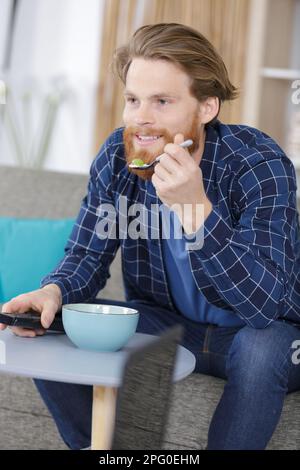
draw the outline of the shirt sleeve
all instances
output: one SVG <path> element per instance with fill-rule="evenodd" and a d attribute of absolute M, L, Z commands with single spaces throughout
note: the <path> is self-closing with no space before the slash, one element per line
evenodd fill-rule
<path fill-rule="evenodd" d="M 238 177 L 232 188 L 232 202 L 236 210 L 236 221 L 233 225 L 231 218 L 224 220 L 218 206 L 214 207 L 204 224 L 202 248 L 189 251 L 194 279 L 204 271 L 221 298 L 249 325 L 255 328 L 265 328 L 280 316 L 284 316 L 287 306 L 286 300 L 289 294 L 290 279 L 295 258 L 295 247 L 298 234 L 298 216 L 296 206 L 296 180 L 293 165 L 286 157 L 261 162 Z"/>
<path fill-rule="evenodd" d="M 112 173 L 109 155 L 109 145 L 105 143 L 98 156 L 91 165 L 87 194 L 82 201 L 81 207 L 69 239 L 65 248 L 65 255 L 53 271 L 41 280 L 41 287 L 51 283 L 58 285 L 62 292 L 62 298 L 63 304 L 81 302 L 94 299 L 99 291 L 104 287 L 110 275 L 109 267 L 117 252 L 119 245 L 119 241 L 116 236 L 117 230 L 117 219 L 115 215 L 113 198 L 111 193 Z"/>

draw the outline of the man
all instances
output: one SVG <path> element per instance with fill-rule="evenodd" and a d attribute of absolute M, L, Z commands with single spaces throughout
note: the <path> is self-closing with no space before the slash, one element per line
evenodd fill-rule
<path fill-rule="evenodd" d="M 208 438 L 208 449 L 265 449 L 278 422 L 286 393 L 300 389 L 300 370 L 292 360 L 292 343 L 300 337 L 299 274 L 299 230 L 296 206 L 296 185 L 294 168 L 279 146 L 270 138 L 258 130 L 244 126 L 222 124 L 217 119 L 221 102 L 235 98 L 236 90 L 230 82 L 223 61 L 208 41 L 195 30 L 179 24 L 157 24 L 145 26 L 136 31 L 129 44 L 117 50 L 114 59 L 115 68 L 125 85 L 124 128 L 116 129 L 103 145 L 91 167 L 89 186 L 68 244 L 65 257 L 53 272 L 43 279 L 40 289 L 17 297 L 2 307 L 7 312 L 25 311 L 31 308 L 41 312 L 43 326 L 47 329 L 63 303 L 92 301 L 104 286 L 109 275 L 109 267 L 120 245 L 122 251 L 123 271 L 127 305 L 141 311 L 138 331 L 155 334 L 176 322 L 185 326 L 183 345 L 196 355 L 196 371 L 228 379 L 211 423 Z M 92 387 L 35 380 L 36 385 L 49 408 L 65 442 L 72 450 L 90 446 Z M 121 225 L 124 216 L 123 197 L 129 207 L 139 203 L 148 215 L 159 206 L 159 227 L 150 234 L 154 224 L 142 219 L 139 238 L 126 235 Z M 136 157 L 150 163 L 159 155 L 163 156 L 150 170 L 133 170 L 128 166 Z M 34 332 L 15 328 L 14 333 L 23 336 L 43 335 L 45 330 Z M 106 218 L 104 207 L 114 207 L 117 217 Z M 190 150 L 179 146 L 186 138 L 194 141 Z M 164 222 L 168 216 L 173 222 L 169 237 Z M 111 227 L 105 236 L 103 221 Z M 175 224 L 180 229 L 175 237 Z"/>

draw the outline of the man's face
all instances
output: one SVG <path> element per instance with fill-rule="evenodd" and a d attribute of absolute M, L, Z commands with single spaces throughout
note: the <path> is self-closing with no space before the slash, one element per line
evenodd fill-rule
<path fill-rule="evenodd" d="M 180 133 L 184 135 L 184 139 L 192 139 L 194 143 L 189 150 L 192 155 L 198 149 L 201 135 L 201 124 L 199 110 L 199 101 L 189 93 L 190 79 L 188 75 L 175 65 L 167 61 L 161 60 L 147 60 L 140 58 L 134 58 L 130 66 L 127 75 L 125 93 L 125 106 L 123 114 L 123 120 L 125 125 L 124 140 L 126 160 L 128 164 L 134 159 L 141 158 L 145 163 L 149 163 L 162 153 L 165 145 L 173 141 L 176 134 Z M 153 172 L 153 167 L 148 170 L 129 170 L 144 179 L 151 179 Z"/>

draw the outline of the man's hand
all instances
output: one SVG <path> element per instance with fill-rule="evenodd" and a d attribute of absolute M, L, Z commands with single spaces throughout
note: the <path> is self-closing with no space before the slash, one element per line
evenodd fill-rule
<path fill-rule="evenodd" d="M 2 312 L 9 313 L 24 313 L 30 310 L 33 310 L 41 313 L 41 322 L 44 328 L 40 330 L 36 330 L 18 327 L 11 327 L 11 329 L 16 335 L 20 336 L 33 337 L 44 334 L 46 330 L 50 325 L 54 319 L 56 313 L 61 309 L 62 303 L 62 296 L 61 291 L 57 285 L 53 284 L 49 284 L 40 289 L 19 295 L 3 305 L 2 308 Z M 7 326 L 0 323 L 0 330 L 4 330 Z"/>
<path fill-rule="evenodd" d="M 191 156 L 186 149 L 181 148 L 178 144 L 184 142 L 184 136 L 181 134 L 176 134 L 173 144 L 169 143 L 164 148 L 164 153 L 157 164 L 155 166 L 152 178 L 152 182 L 161 201 L 176 212 L 186 233 L 189 234 L 197 231 L 202 225 L 212 210 L 212 205 L 205 193 L 201 169 Z"/>

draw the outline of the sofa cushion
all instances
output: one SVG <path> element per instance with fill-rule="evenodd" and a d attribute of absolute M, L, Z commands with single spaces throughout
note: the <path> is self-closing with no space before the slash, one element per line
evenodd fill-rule
<path fill-rule="evenodd" d="M 5 302 L 19 294 L 39 288 L 41 278 L 51 271 L 62 258 L 64 253 L 64 248 L 71 231 L 74 224 L 74 219 L 60 219 L 56 220 L 40 219 L 23 219 L 7 217 L 0 217 L 0 251 L 1 255 L 0 268 L 0 302 Z"/>

